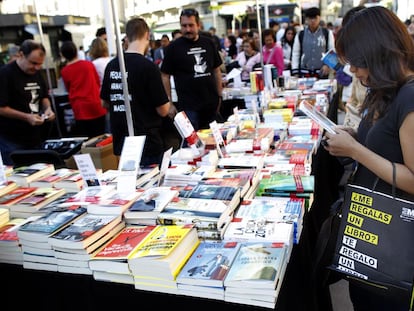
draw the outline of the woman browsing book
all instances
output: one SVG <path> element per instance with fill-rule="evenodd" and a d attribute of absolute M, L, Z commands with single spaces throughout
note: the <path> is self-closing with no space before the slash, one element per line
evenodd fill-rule
<path fill-rule="evenodd" d="M 361 108 L 363 113 L 360 125 L 356 133 L 350 128 L 336 127 L 336 134 L 326 133 L 327 149 L 331 155 L 342 157 L 349 157 L 355 160 L 357 164 L 357 168 L 353 178 L 353 183 L 372 189 L 377 176 L 379 180 L 375 190 L 391 194 L 393 179 L 392 163 L 396 163 L 396 178 L 397 196 L 414 201 L 414 145 L 412 141 L 412 134 L 414 130 L 414 103 L 412 99 L 414 95 L 414 42 L 408 32 L 406 27 L 394 13 L 384 7 L 376 6 L 360 10 L 344 25 L 338 34 L 336 44 L 336 51 L 340 60 L 344 63 L 350 63 L 350 70 L 361 83 L 370 89 Z M 384 294 L 385 290 L 378 289 L 369 291 L 358 284 L 350 282 L 350 296 L 355 310 L 409 310 L 409 301 Z M 396 256 L 396 265 L 398 265 L 398 256 Z M 387 42 L 386 46 L 381 42 Z"/>

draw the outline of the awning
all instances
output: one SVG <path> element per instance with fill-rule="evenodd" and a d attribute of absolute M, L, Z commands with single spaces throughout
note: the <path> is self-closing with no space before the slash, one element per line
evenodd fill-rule
<path fill-rule="evenodd" d="M 171 32 L 176 29 L 180 29 L 181 27 L 179 22 L 178 21 L 176 22 L 163 24 L 161 25 L 157 25 L 154 29 L 153 27 L 152 32 L 159 33 L 168 34 L 170 37 Z"/>

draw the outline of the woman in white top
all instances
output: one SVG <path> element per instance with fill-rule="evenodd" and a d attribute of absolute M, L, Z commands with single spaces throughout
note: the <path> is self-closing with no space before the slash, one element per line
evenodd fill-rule
<path fill-rule="evenodd" d="M 291 66 L 291 60 L 292 50 L 294 39 L 296 35 L 296 31 L 295 27 L 291 26 L 290 26 L 286 28 L 286 29 L 280 43 L 282 47 L 283 51 L 284 61 L 284 70 L 290 70 Z"/>
<path fill-rule="evenodd" d="M 255 65 L 260 64 L 261 60 L 260 54 L 256 49 L 256 45 L 254 39 L 250 38 L 243 40 L 242 46 L 243 50 L 237 55 L 236 60 L 242 70 L 241 77 L 241 81 L 250 81 L 250 73 L 253 69 Z"/>
<path fill-rule="evenodd" d="M 109 56 L 109 51 L 107 43 L 103 38 L 97 37 L 92 42 L 89 51 L 89 55 L 94 65 L 99 77 L 101 85 L 106 66 L 110 60 L 111 59 Z"/>

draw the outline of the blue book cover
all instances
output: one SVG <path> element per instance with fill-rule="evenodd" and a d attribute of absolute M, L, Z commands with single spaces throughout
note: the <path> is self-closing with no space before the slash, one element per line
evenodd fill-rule
<path fill-rule="evenodd" d="M 240 244 L 239 242 L 215 241 L 202 241 L 177 276 L 177 283 L 182 284 L 189 284 L 202 286 L 223 287 L 223 282 L 238 251 Z"/>

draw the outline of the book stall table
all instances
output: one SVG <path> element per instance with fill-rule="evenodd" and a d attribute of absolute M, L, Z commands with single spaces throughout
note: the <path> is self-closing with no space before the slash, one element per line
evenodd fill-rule
<path fill-rule="evenodd" d="M 305 212 L 300 240 L 293 247 L 276 304 L 273 309 L 204 298 L 148 291 L 135 289 L 133 285 L 100 281 L 95 280 L 92 275 L 83 275 L 79 274 L 26 269 L 19 265 L 0 263 L 1 289 L 3 300 L 1 309 L 8 310 L 18 307 L 26 307 L 36 310 L 102 310 L 114 306 L 119 310 L 130 310 L 140 308 L 149 304 L 153 307 L 163 307 L 168 308 L 183 307 L 187 310 L 198 308 L 202 306 L 210 309 L 242 311 L 246 310 L 308 311 L 325 310 L 324 306 L 318 305 L 319 295 L 318 289 L 313 286 L 311 278 L 311 268 L 312 250 L 315 242 L 314 221 L 309 212 Z"/>

